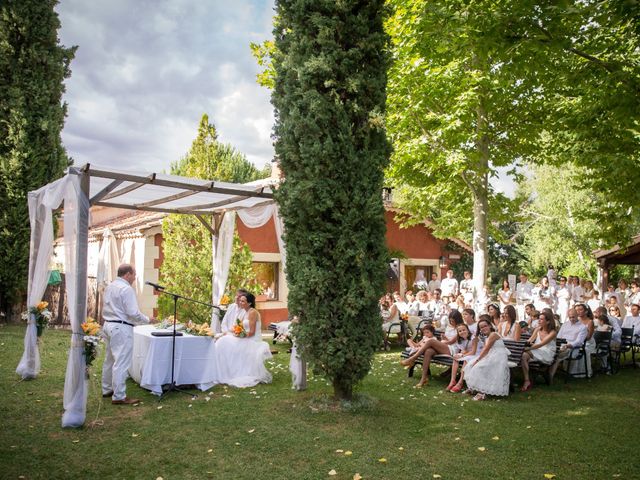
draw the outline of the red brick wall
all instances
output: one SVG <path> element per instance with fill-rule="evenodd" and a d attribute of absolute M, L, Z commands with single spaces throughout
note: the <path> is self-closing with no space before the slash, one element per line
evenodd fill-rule
<path fill-rule="evenodd" d="M 239 218 L 236 223 L 238 234 L 243 241 L 248 244 L 252 252 L 267 253 L 279 253 L 278 245 L 273 218 L 271 218 L 264 226 L 257 228 L 249 228 L 245 226 Z"/>

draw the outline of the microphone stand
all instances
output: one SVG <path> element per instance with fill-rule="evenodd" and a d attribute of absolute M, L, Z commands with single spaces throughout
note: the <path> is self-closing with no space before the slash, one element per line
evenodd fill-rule
<path fill-rule="evenodd" d="M 161 400 L 167 396 L 170 392 L 175 391 L 183 393 L 192 396 L 192 398 L 197 398 L 197 395 L 189 392 L 178 387 L 175 380 L 175 353 L 176 333 L 177 307 L 178 299 L 182 299 L 194 303 L 218 309 L 219 307 L 174 293 L 166 291 L 164 288 L 160 288 L 156 285 L 152 285 L 155 291 L 172 297 L 174 306 L 173 323 L 172 348 L 171 377 L 171 381 L 166 388 L 163 384 L 163 392 L 159 400 Z"/>

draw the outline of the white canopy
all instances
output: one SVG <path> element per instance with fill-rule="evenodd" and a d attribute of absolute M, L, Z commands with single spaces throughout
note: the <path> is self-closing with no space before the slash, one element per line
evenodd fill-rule
<path fill-rule="evenodd" d="M 67 291 L 72 336 L 65 381 L 63 427 L 83 426 L 86 415 L 87 385 L 82 328 L 86 316 L 87 290 L 87 242 L 90 206 L 98 205 L 129 209 L 188 214 L 194 214 L 212 234 L 214 255 L 213 304 L 218 304 L 226 286 L 230 261 L 236 210 L 247 227 L 253 228 L 262 227 L 273 215 L 283 264 L 286 260 L 282 240 L 282 225 L 269 185 L 243 185 L 160 174 L 145 174 L 92 168 L 88 164 L 81 167 L 70 167 L 66 176 L 30 193 L 28 197 L 31 229 L 28 293 L 28 307 L 36 305 L 43 296 L 47 281 L 47 270 L 51 256 L 53 243 L 53 227 L 52 212 L 64 204 L 65 271 L 67 275 Z M 41 370 L 34 316 L 30 315 L 25 336 L 25 350 L 16 371 L 23 378 L 35 378 Z M 212 323 L 218 329 L 217 315 Z"/>

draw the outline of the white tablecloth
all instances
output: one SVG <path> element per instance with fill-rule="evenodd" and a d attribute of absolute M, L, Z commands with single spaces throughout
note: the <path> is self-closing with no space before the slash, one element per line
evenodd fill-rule
<path fill-rule="evenodd" d="M 157 329 L 153 325 L 134 326 L 134 340 L 132 365 L 129 371 L 130 376 L 142 387 L 157 395 L 162 395 L 162 385 L 171 383 L 172 337 L 155 337 L 150 334 Z M 177 385 L 195 385 L 201 390 L 207 390 L 215 384 L 217 379 L 215 361 L 215 340 L 211 337 L 195 336 L 184 334 L 180 337 L 176 337 L 174 378 Z"/>

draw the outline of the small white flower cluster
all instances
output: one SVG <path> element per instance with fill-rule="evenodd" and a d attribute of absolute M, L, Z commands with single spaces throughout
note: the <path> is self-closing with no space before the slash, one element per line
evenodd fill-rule
<path fill-rule="evenodd" d="M 101 337 L 93 335 L 86 335 L 84 336 L 83 337 L 83 341 L 91 344 L 95 347 L 97 347 L 102 340 Z"/>

